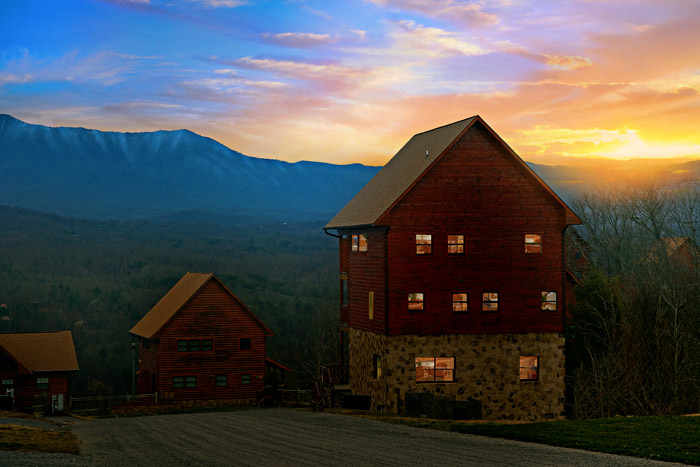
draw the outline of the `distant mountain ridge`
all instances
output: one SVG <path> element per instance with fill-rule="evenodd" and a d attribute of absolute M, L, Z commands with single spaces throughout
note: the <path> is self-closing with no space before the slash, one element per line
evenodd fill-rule
<path fill-rule="evenodd" d="M 132 133 L 106 132 L 81 128 L 51 127 L 26 123 L 7 115 L 0 114 L 0 204 L 67 216 L 106 220 L 160 219 L 170 221 L 182 220 L 226 223 L 287 222 L 331 219 L 381 168 L 356 164 L 342 165 L 314 162 L 293 163 L 245 156 L 209 138 L 184 130 Z M 572 165 L 543 165 L 527 163 L 567 202 L 584 191 L 594 191 L 600 186 L 624 186 L 644 178 L 652 177 L 672 185 L 700 178 L 700 161 L 630 160 L 591 159 L 586 161 L 572 159 Z"/>
<path fill-rule="evenodd" d="M 105 132 L 80 128 L 50 127 L 25 123 L 8 115 L 0 115 L 0 204 L 77 217 L 125 220 L 166 216 L 171 218 L 181 212 L 199 219 L 220 215 L 231 219 L 257 221 L 264 220 L 286 221 L 326 219 L 335 214 L 380 168 L 357 164 L 339 165 L 311 162 L 286 163 L 282 161 L 249 157 L 232 150 L 213 140 L 185 130 L 132 133 Z"/>

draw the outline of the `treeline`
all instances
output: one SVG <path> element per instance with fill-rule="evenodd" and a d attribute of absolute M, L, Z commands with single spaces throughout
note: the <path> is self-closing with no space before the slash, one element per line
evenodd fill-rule
<path fill-rule="evenodd" d="M 572 318 L 567 329 L 567 364 L 575 394 L 574 415 L 581 418 L 634 415 L 678 414 L 698 411 L 700 407 L 700 248 L 700 186 L 690 183 L 670 188 L 651 182 L 631 189 L 602 191 L 582 196 L 571 205 L 584 222 L 570 233 L 569 265 L 578 269 L 584 282 L 575 295 L 578 303 L 572 307 Z"/>
<path fill-rule="evenodd" d="M 0 223 L 3 227 L 0 249 L 0 306 L 0 333 L 72 330 L 81 371 L 74 378 L 74 395 L 126 393 L 131 389 L 130 329 L 177 281 L 186 272 L 213 272 L 245 302 L 277 335 L 268 340 L 268 356 L 294 369 L 287 380 L 291 386 L 309 387 L 311 374 L 307 369 L 318 365 L 317 359 L 332 360 L 336 334 L 321 331 L 337 324 L 338 264 L 337 240 L 323 234 L 321 222 L 238 226 L 145 222 L 104 222 L 66 218 L 14 208 L 0 207 Z M 332 349 L 320 358 L 308 350 L 314 345 Z"/>

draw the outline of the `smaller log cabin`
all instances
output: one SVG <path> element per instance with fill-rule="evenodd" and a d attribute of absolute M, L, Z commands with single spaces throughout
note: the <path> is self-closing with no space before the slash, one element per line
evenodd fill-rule
<path fill-rule="evenodd" d="M 266 338 L 275 335 L 248 307 L 213 274 L 186 273 L 164 297 L 129 331 L 138 341 L 138 360 L 137 383 L 139 393 L 157 393 L 163 402 L 189 400 L 203 401 L 214 400 L 234 404 L 254 404 L 259 391 L 265 387 L 266 368 L 272 363 L 266 356 Z"/>
<path fill-rule="evenodd" d="M 30 412 L 34 406 L 40 405 L 49 413 L 60 413 L 67 410 L 70 396 L 70 375 L 79 369 L 71 331 L 56 332 L 0 334 L 0 366 L 1 396 L 11 396 L 14 408 Z"/>

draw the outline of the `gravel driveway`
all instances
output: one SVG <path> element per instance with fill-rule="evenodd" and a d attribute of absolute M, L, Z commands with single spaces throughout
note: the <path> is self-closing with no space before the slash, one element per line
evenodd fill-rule
<path fill-rule="evenodd" d="M 241 466 L 341 466 L 454 466 L 501 465 L 526 466 L 568 465 L 591 466 L 611 465 L 620 466 L 657 465 L 667 466 L 672 464 L 625 457 L 447 432 L 419 429 L 348 416 L 291 409 L 245 409 L 229 412 L 202 413 L 76 421 L 71 428 L 82 441 L 81 456 L 62 455 L 46 458 L 49 465 L 166 466 L 230 465 Z M 42 465 L 39 458 L 27 458 L 25 464 L 19 456 L 2 465 Z"/>

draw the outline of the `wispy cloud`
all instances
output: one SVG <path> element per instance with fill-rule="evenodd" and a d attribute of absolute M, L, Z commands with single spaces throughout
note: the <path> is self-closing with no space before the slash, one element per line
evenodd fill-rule
<path fill-rule="evenodd" d="M 483 11 L 481 6 L 477 3 L 468 3 L 463 1 L 453 0 L 364 0 L 376 5 L 384 7 L 391 7 L 406 11 L 419 13 L 428 17 L 432 17 L 465 23 L 469 25 L 491 25 L 499 22 L 499 17 L 495 14 Z"/>
<path fill-rule="evenodd" d="M 328 34 L 322 34 L 295 32 L 287 32 L 274 34 L 268 33 L 263 33 L 262 37 L 268 42 L 287 47 L 302 48 L 306 48 L 336 43 L 338 39 Z"/>

